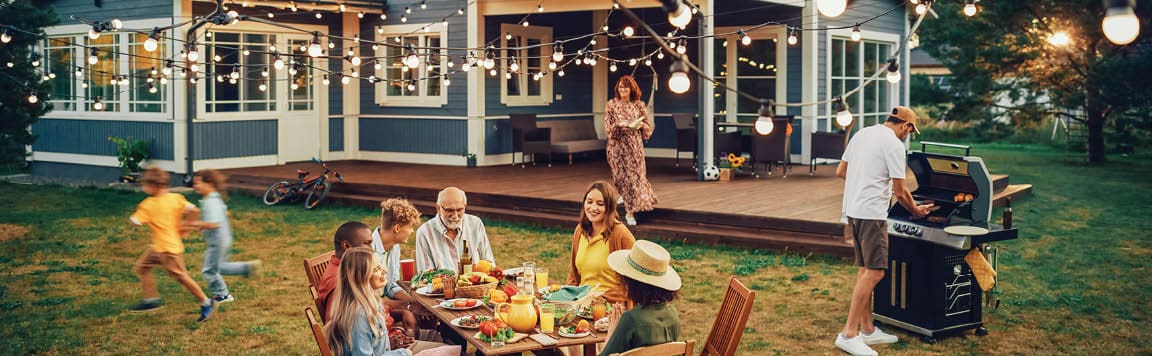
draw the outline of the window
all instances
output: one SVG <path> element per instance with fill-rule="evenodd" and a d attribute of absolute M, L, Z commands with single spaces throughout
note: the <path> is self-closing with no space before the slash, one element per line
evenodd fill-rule
<path fill-rule="evenodd" d="M 856 87 L 879 69 L 887 60 L 891 54 L 893 44 L 866 40 L 855 42 L 845 38 L 832 38 L 829 97 L 833 97 Z M 855 127 L 866 127 L 886 120 L 888 111 L 892 105 L 891 95 L 893 85 L 887 82 L 882 74 L 878 80 L 872 82 L 854 94 L 844 98 L 857 121 Z M 830 103 L 826 110 L 830 115 L 834 114 Z"/>
<path fill-rule="evenodd" d="M 291 111 L 308 111 L 313 110 L 314 100 L 313 78 L 312 71 L 314 59 L 307 54 L 307 47 L 311 41 L 302 39 L 290 39 L 289 46 L 295 59 L 288 72 L 289 76 L 289 105 L 288 109 Z"/>
<path fill-rule="evenodd" d="M 547 105 L 552 102 L 552 76 L 545 73 L 545 68 L 553 50 L 550 45 L 544 45 L 552 42 L 552 27 L 530 26 L 526 27 L 518 24 L 501 24 L 501 33 L 511 35 L 500 37 L 502 51 L 499 56 L 507 61 L 496 65 L 500 67 L 501 83 L 501 103 L 510 106 L 524 106 Z M 517 72 L 511 72 L 509 68 L 512 60 L 516 61 L 519 68 Z"/>
<path fill-rule="evenodd" d="M 714 71 L 717 75 L 716 80 L 741 91 L 747 92 L 763 98 L 784 98 L 782 71 L 778 66 L 778 58 L 783 58 L 785 49 L 777 45 L 783 29 L 770 27 L 746 32 L 751 39 L 748 45 L 742 45 L 739 34 L 732 34 L 714 39 Z M 716 86 L 714 94 L 715 112 L 716 116 L 723 117 L 725 121 L 754 122 L 759 115 L 760 102 L 740 96 L 736 93 Z M 738 29 L 720 28 L 716 32 L 733 33 Z"/>
<path fill-rule="evenodd" d="M 449 72 L 446 59 L 447 29 L 443 24 L 416 24 L 409 25 L 384 26 L 377 33 L 376 41 L 392 44 L 388 46 L 378 46 L 379 50 L 383 51 L 382 62 L 376 71 L 376 77 L 381 79 L 374 85 L 376 103 L 381 105 L 421 107 L 439 107 L 447 104 L 446 86 L 443 75 Z M 402 59 L 408 54 L 406 49 L 409 45 L 415 48 L 420 59 L 420 65 L 411 69 L 402 63 Z M 440 30 L 430 32 L 424 31 L 425 28 Z"/>
<path fill-rule="evenodd" d="M 213 32 L 206 42 L 204 62 L 206 83 L 202 84 L 205 88 L 205 112 L 259 112 L 276 111 L 276 77 L 296 70 L 296 76 L 310 76 L 310 68 L 294 62 L 298 57 L 282 56 L 286 66 L 284 70 L 275 70 L 269 66 L 274 60 L 269 47 L 276 42 L 276 35 L 245 33 L 223 32 Z M 311 109 L 311 88 L 305 84 L 304 87 L 309 92 L 306 111 Z M 299 50 L 294 49 L 291 53 L 298 54 Z M 216 61 L 218 55 L 220 60 Z"/>
<path fill-rule="evenodd" d="M 168 111 L 166 84 L 160 84 L 165 59 L 169 54 L 163 42 L 154 53 L 143 50 L 143 43 L 148 35 L 130 32 L 103 33 L 95 41 L 82 33 L 47 36 L 42 44 L 47 72 L 52 74 L 52 102 L 56 111 L 124 112 L 161 113 Z M 99 111 L 94 106 L 98 97 L 103 106 Z M 88 61 L 93 55 L 98 60 L 94 65 Z"/>

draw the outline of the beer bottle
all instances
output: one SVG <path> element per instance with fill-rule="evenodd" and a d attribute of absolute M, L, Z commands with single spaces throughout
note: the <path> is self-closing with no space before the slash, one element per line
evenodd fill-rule
<path fill-rule="evenodd" d="M 460 275 L 471 273 L 473 269 L 473 264 L 467 240 L 463 240 L 463 251 L 459 258 L 458 271 Z"/>
<path fill-rule="evenodd" d="M 1012 219 L 1012 214 L 1013 214 L 1011 206 L 1011 199 L 1009 198 L 1005 200 L 1005 207 L 1003 213 L 1003 229 L 1011 229 L 1013 224 Z"/>

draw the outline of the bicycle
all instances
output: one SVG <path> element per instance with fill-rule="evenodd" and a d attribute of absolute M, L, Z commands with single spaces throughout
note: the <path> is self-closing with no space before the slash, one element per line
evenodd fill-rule
<path fill-rule="evenodd" d="M 306 210 L 312 210 L 326 197 L 331 188 L 331 184 L 327 179 L 331 172 L 340 182 L 344 181 L 340 173 L 316 158 L 312 158 L 312 162 L 320 164 L 323 170 L 321 174 L 305 179 L 311 173 L 304 169 L 297 169 L 299 182 L 293 183 L 286 181 L 277 182 L 268 187 L 263 197 L 263 201 L 267 206 L 275 205 L 286 200 L 294 201 L 306 193 L 305 206 Z"/>

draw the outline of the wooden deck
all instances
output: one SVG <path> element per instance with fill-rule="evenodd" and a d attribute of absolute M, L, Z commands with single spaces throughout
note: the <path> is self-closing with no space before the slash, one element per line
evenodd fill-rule
<path fill-rule="evenodd" d="M 760 179 L 744 174 L 729 182 L 698 182 L 688 160 L 682 160 L 683 166 L 676 167 L 672 159 L 648 159 L 648 176 L 658 196 L 659 202 L 655 211 L 638 215 L 639 225 L 632 229 L 639 238 L 674 239 L 709 244 L 722 244 L 846 255 L 851 255 L 851 243 L 844 239 L 840 217 L 843 181 L 834 176 L 834 166 L 818 166 L 815 175 L 809 175 L 806 166 L 796 166 L 785 179 L 778 168 L 773 175 L 765 175 L 762 167 Z M 334 185 L 331 196 L 333 202 L 373 206 L 386 197 L 400 196 L 409 199 L 425 214 L 433 213 L 436 193 L 446 186 L 456 186 L 468 192 L 470 213 L 486 218 L 530 223 L 567 229 L 575 225 L 585 188 L 594 180 L 610 180 L 610 172 L 604 161 L 582 161 L 570 166 L 564 164 L 528 166 L 461 167 L 362 161 L 335 161 L 328 163 L 342 173 L 346 183 Z M 295 168 L 317 171 L 319 166 L 311 162 L 227 170 L 234 188 L 260 195 L 274 181 L 295 179 Z"/>

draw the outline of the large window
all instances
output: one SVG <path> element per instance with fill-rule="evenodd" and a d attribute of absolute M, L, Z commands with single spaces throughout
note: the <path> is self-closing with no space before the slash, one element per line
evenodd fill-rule
<path fill-rule="evenodd" d="M 167 85 L 160 83 L 165 58 L 169 55 L 163 42 L 155 52 L 148 52 L 142 47 L 147 35 L 125 31 L 117 33 L 104 33 L 95 40 L 82 33 L 47 36 L 42 44 L 47 72 L 52 74 L 52 102 L 56 111 L 164 113 L 168 111 L 167 100 Z M 96 64 L 90 62 L 89 57 L 96 57 Z M 99 98 L 102 108 L 94 105 Z"/>
<path fill-rule="evenodd" d="M 380 105 L 398 106 L 437 107 L 447 104 L 446 87 L 443 74 L 448 72 L 445 47 L 447 43 L 447 30 L 443 24 L 418 24 L 410 25 L 384 26 L 377 34 L 376 41 L 389 43 L 389 46 L 377 46 L 383 55 L 377 54 L 381 62 L 375 76 L 381 80 L 374 85 L 376 102 Z M 415 49 L 420 60 L 419 66 L 411 69 L 401 62 L 408 54 L 408 45 Z M 436 29 L 430 32 L 422 30 L 425 28 Z"/>
<path fill-rule="evenodd" d="M 551 45 L 544 45 L 552 42 L 552 27 L 530 26 L 526 27 L 518 24 L 501 24 L 501 33 L 507 34 L 501 37 L 501 48 L 506 48 L 500 52 L 501 61 L 497 65 L 500 69 L 501 81 L 501 102 L 509 106 L 549 105 L 552 101 L 552 75 L 544 73 L 547 62 L 551 56 L 553 50 Z M 510 71 L 511 60 L 516 60 L 517 71 Z"/>
<path fill-rule="evenodd" d="M 829 92 L 830 96 L 836 96 L 855 88 L 882 67 L 892 53 L 892 44 L 883 42 L 865 41 L 856 42 L 846 38 L 832 38 L 830 67 L 831 71 Z M 859 91 L 845 99 L 856 119 L 856 127 L 866 127 L 886 120 L 888 111 L 892 105 L 891 99 L 892 85 L 881 75 L 877 80 L 873 81 Z M 830 105 L 827 112 L 832 113 Z"/>
<path fill-rule="evenodd" d="M 213 32 L 206 43 L 205 72 L 205 112 L 259 112 L 276 111 L 276 79 L 284 76 L 281 72 L 296 71 L 298 75 L 310 75 L 310 67 L 301 67 L 298 62 L 293 65 L 295 56 L 284 56 L 280 59 L 286 63 L 284 70 L 275 70 L 270 65 L 274 60 L 269 47 L 276 42 L 276 36 L 268 34 L 238 33 L 229 32 Z M 304 84 L 303 89 L 308 90 L 310 99 L 311 88 Z M 293 54 L 301 54 L 294 50 Z M 308 104 L 310 110 L 311 99 Z"/>
<path fill-rule="evenodd" d="M 746 45 L 741 42 L 741 37 L 736 34 L 718 37 L 714 41 L 714 72 L 718 81 L 726 85 L 762 98 L 770 98 L 780 102 L 784 102 L 782 68 L 778 67 L 784 51 L 778 44 L 782 29 L 774 28 L 764 28 L 748 32 L 751 41 Z M 760 103 L 743 97 L 733 92 L 716 86 L 713 97 L 715 114 L 725 121 L 754 122 L 758 116 Z M 717 29 L 717 32 L 734 33 L 736 29 Z"/>

